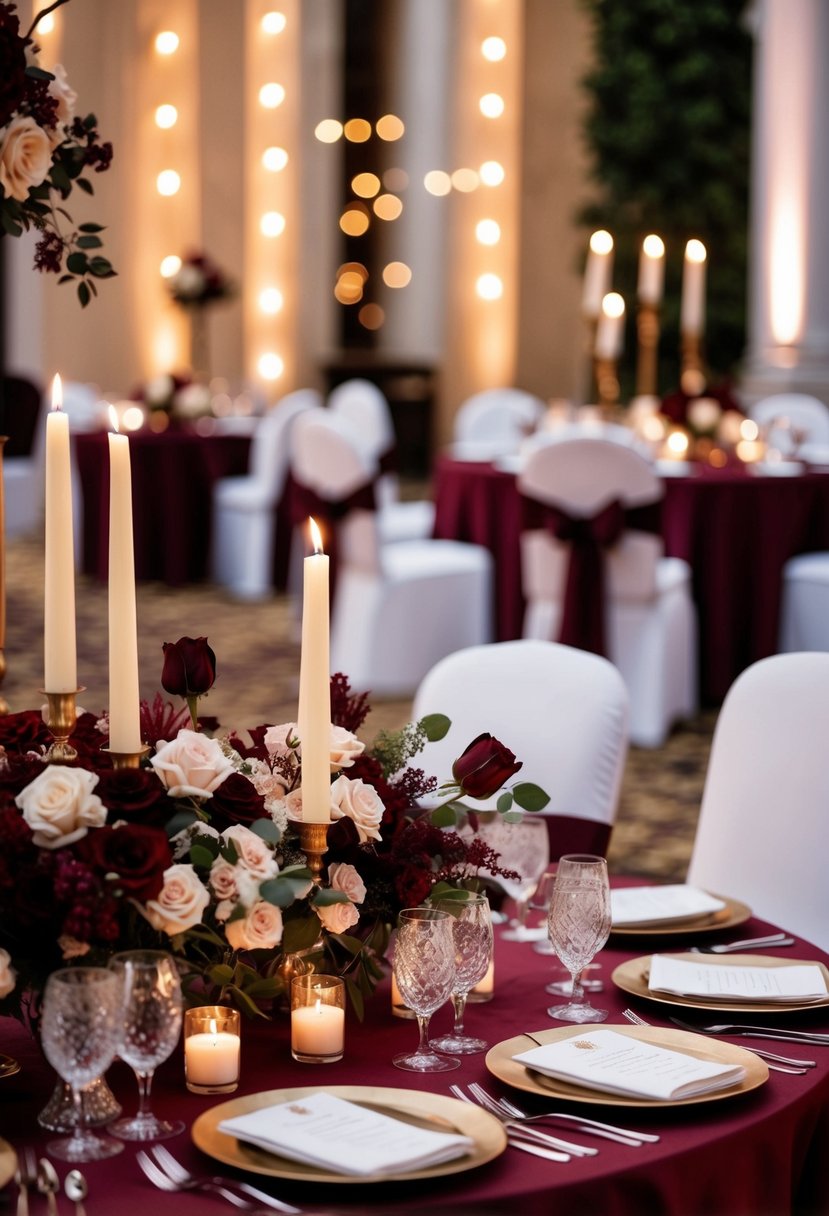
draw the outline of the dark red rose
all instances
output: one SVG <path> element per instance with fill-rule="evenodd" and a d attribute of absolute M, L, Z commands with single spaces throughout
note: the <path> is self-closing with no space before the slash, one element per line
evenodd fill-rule
<path fill-rule="evenodd" d="M 258 819 L 267 817 L 264 804 L 264 796 L 258 793 L 249 779 L 241 773 L 236 772 L 227 777 L 214 792 L 209 804 L 211 819 L 224 818 L 230 823 L 239 823 L 248 825 Z"/>
<path fill-rule="evenodd" d="M 184 637 L 175 643 L 165 643 L 163 647 L 164 661 L 161 682 L 163 687 L 168 693 L 185 697 L 201 696 L 207 693 L 214 683 L 216 674 L 216 663 L 215 654 L 208 644 L 205 636 L 195 639 Z"/>
<path fill-rule="evenodd" d="M 52 741 L 52 737 L 43 720 L 42 713 L 33 709 L 0 716 L 0 743 L 9 753 L 39 750 L 42 744 L 48 746 Z"/>
<path fill-rule="evenodd" d="M 495 794 L 523 765 L 517 761 L 513 753 L 489 733 L 483 733 L 470 743 L 453 765 L 453 778 L 461 788 L 463 795 L 478 799 L 486 799 Z"/>
<path fill-rule="evenodd" d="M 18 794 L 43 771 L 44 763 L 42 759 L 35 756 L 6 753 L 6 766 L 0 766 L 0 797 L 6 802 L 13 801 L 14 797 Z"/>
<path fill-rule="evenodd" d="M 25 40 L 19 33 L 19 20 L 12 6 L 7 4 L 0 4 L 0 126 L 5 125 L 19 107 L 25 93 L 26 81 L 25 71 L 26 67 Z"/>
<path fill-rule="evenodd" d="M 144 826 L 162 827 L 172 815 L 172 806 L 165 787 L 153 769 L 140 768 L 101 771 L 95 792 L 101 799 L 108 812 L 108 821 L 112 823 L 118 820 L 137 821 Z"/>
<path fill-rule="evenodd" d="M 142 901 L 154 898 L 162 888 L 164 871 L 172 864 L 172 854 L 166 833 L 161 829 L 134 824 L 127 824 L 117 828 L 103 827 L 89 832 L 80 843 L 78 849 L 79 854 L 96 872 L 117 875 L 115 886 L 126 894 Z"/>

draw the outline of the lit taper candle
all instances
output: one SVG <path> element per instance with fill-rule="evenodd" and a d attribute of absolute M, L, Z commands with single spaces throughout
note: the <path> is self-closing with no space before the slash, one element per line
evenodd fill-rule
<path fill-rule="evenodd" d="M 44 678 L 45 691 L 52 693 L 74 693 L 77 689 L 74 553 L 69 421 L 62 409 L 63 400 L 60 375 L 55 375 L 52 388 L 52 407 L 46 422 L 45 485 Z"/>
<path fill-rule="evenodd" d="M 109 749 L 115 753 L 135 753 L 141 750 L 135 575 L 134 564 L 133 519 L 130 452 L 128 436 L 117 433 L 117 413 L 110 407 L 110 416 L 115 433 L 109 433 L 110 488 L 109 583 Z"/>
<path fill-rule="evenodd" d="M 618 293 L 612 292 L 605 295 L 602 302 L 602 309 L 598 323 L 595 346 L 595 355 L 597 359 L 616 360 L 620 355 L 623 347 L 625 304 L 623 297 Z"/>
<path fill-rule="evenodd" d="M 315 552 L 304 559 L 302 628 L 298 717 L 297 723 L 301 749 L 302 779 L 302 820 L 307 823 L 327 823 L 330 819 L 331 794 L 330 753 L 331 722 L 329 652 L 329 558 L 323 551 L 321 535 L 315 520 L 309 519 L 309 525 Z"/>
<path fill-rule="evenodd" d="M 665 259 L 665 245 L 661 238 L 654 234 L 649 234 L 643 240 L 639 262 L 637 292 L 640 303 L 655 306 L 660 304 L 663 296 Z"/>
<path fill-rule="evenodd" d="M 601 311 L 602 299 L 610 289 L 613 259 L 614 241 L 610 233 L 605 230 L 599 230 L 591 234 L 583 284 L 582 308 L 583 316 L 596 319 Z"/>
<path fill-rule="evenodd" d="M 706 266 L 707 252 L 703 242 L 692 238 L 686 245 L 683 273 L 680 320 L 680 333 L 686 335 L 701 336 L 704 328 L 705 312 Z"/>

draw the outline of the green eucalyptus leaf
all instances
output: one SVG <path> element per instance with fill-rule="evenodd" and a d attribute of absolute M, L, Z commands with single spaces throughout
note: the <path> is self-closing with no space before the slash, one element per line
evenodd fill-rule
<path fill-rule="evenodd" d="M 436 807 L 430 814 L 430 821 L 434 827 L 444 827 L 453 826 L 457 823 L 458 819 L 454 803 L 449 803 Z"/>
<path fill-rule="evenodd" d="M 210 849 L 200 842 L 197 837 L 197 842 L 191 845 L 189 855 L 191 864 L 198 868 L 211 868 L 215 859 L 215 854 L 210 851 Z"/>
<path fill-rule="evenodd" d="M 419 724 L 425 732 L 427 739 L 431 742 L 439 741 L 445 737 L 451 726 L 451 720 L 446 715 L 437 713 L 426 715 L 420 719 Z"/>
<path fill-rule="evenodd" d="M 529 782 L 522 782 L 512 786 L 512 793 L 516 803 L 523 809 L 529 811 L 537 811 L 543 809 L 550 801 L 549 795 L 537 785 Z"/>
<path fill-rule="evenodd" d="M 311 902 L 313 907 L 324 907 L 339 903 L 346 903 L 350 902 L 347 895 L 344 892 L 327 888 L 319 888 Z"/>
<path fill-rule="evenodd" d="M 281 833 L 274 821 L 268 818 L 262 818 L 253 822 L 250 826 L 250 830 L 262 839 L 272 844 L 277 844 L 281 838 Z"/>
<path fill-rule="evenodd" d="M 511 809 L 514 801 L 513 794 L 509 791 L 505 791 L 497 798 L 496 808 L 499 813 L 503 814 Z"/>
<path fill-rule="evenodd" d="M 78 283 L 77 293 L 82 307 L 86 307 L 90 301 L 91 295 L 89 287 L 85 282 Z"/>
<path fill-rule="evenodd" d="M 76 185 L 90 195 L 94 194 L 94 190 L 91 184 L 87 179 L 80 177 L 76 178 Z"/>
<path fill-rule="evenodd" d="M 207 972 L 207 977 L 215 984 L 224 987 L 233 982 L 234 972 L 232 968 L 225 964 L 218 964 L 209 968 Z"/>
<path fill-rule="evenodd" d="M 523 817 L 522 813 L 519 811 L 509 811 L 503 815 L 504 822 L 511 823 L 517 823 L 522 821 Z"/>

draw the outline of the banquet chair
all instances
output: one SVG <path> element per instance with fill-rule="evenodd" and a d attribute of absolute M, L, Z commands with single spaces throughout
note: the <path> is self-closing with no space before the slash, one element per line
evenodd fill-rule
<path fill-rule="evenodd" d="M 630 510 L 660 501 L 663 491 L 652 462 L 633 448 L 601 438 L 574 438 L 543 446 L 531 454 L 517 480 L 527 512 L 521 538 L 522 586 L 527 603 L 522 636 L 557 640 L 602 652 L 620 669 L 630 697 L 630 740 L 639 747 L 661 747 L 674 721 L 690 716 L 697 707 L 697 624 L 691 593 L 691 570 L 684 560 L 665 556 L 661 537 L 638 529 L 626 517 Z M 616 514 L 615 531 L 594 542 L 589 539 L 591 531 Z M 594 562 L 592 579 L 577 585 L 585 560 Z M 593 637 L 585 631 L 592 618 L 595 627 Z"/>
<path fill-rule="evenodd" d="M 368 500 L 377 470 L 376 459 L 356 441 L 351 424 L 325 410 L 307 414 L 292 434 L 292 473 L 295 480 L 332 508 L 331 526 L 335 531 L 336 574 L 331 621 L 331 672 L 345 672 L 356 692 L 372 690 L 380 695 L 410 695 L 427 671 L 441 658 L 456 649 L 489 641 L 492 629 L 492 558 L 483 547 L 448 540 L 392 541 L 383 538 L 380 511 L 372 509 Z M 349 498 L 358 503 L 348 510 Z"/>
<path fill-rule="evenodd" d="M 810 940 L 825 950 L 829 950 L 829 893 L 825 870 L 826 809 L 829 804 L 829 776 L 825 741 L 829 732 L 829 654 L 801 652 L 764 658 L 743 671 L 728 692 L 716 723 L 687 882 L 749 904 L 754 914 Z"/>
<path fill-rule="evenodd" d="M 478 734 L 489 731 L 524 764 L 516 778 L 540 785 L 551 798 L 543 813 L 547 818 L 552 860 L 567 852 L 605 853 L 617 811 L 619 791 L 628 748 L 629 697 L 620 673 L 608 660 L 588 652 L 548 641 L 526 639 L 464 649 L 440 661 L 421 682 L 414 699 L 413 720 L 438 711 L 451 718 L 451 728 L 441 741 L 427 743 L 417 762 L 440 782 L 451 778 L 452 763 Z M 494 809 L 496 799 L 470 803 L 477 809 Z"/>
<path fill-rule="evenodd" d="M 213 487 L 212 578 L 218 583 L 228 588 L 236 598 L 251 600 L 267 597 L 272 590 L 277 505 L 284 488 L 289 465 L 290 431 L 297 417 L 305 411 L 321 405 L 321 396 L 315 389 L 305 388 L 287 394 L 260 421 L 252 439 L 248 475 L 220 478 Z"/>
<path fill-rule="evenodd" d="M 361 441 L 377 460 L 379 470 L 375 485 L 378 503 L 381 508 L 395 507 L 386 517 L 385 526 L 393 534 L 390 538 L 395 540 L 424 539 L 431 536 L 434 528 L 434 504 L 427 500 L 413 500 L 401 505 L 399 479 L 394 467 L 396 460 L 396 442 L 391 412 L 386 397 L 377 385 L 363 378 L 353 378 L 338 385 L 328 394 L 327 407 L 335 414 L 350 420 L 359 431 Z"/>
<path fill-rule="evenodd" d="M 801 393 L 781 393 L 768 396 L 750 407 L 750 417 L 765 431 L 766 443 L 775 448 L 785 457 L 794 456 L 801 443 L 817 444 L 824 448 L 829 444 L 829 407 L 816 397 Z"/>
<path fill-rule="evenodd" d="M 3 476 L 5 491 L 5 535 L 10 538 L 33 531 L 41 520 L 43 505 L 43 489 L 45 441 L 45 410 L 40 389 L 27 378 L 19 376 L 4 376 L 2 387 L 5 432 L 8 437 L 3 456 Z"/>
<path fill-rule="evenodd" d="M 455 416 L 453 437 L 459 450 L 480 447 L 482 452 L 488 450 L 490 456 L 504 455 L 516 451 L 523 440 L 537 429 L 545 412 L 545 404 L 541 399 L 524 390 L 512 387 L 501 387 L 483 390 L 472 395 L 461 404 Z"/>
<path fill-rule="evenodd" d="M 829 651 L 829 552 L 810 552 L 791 557 L 784 565 L 778 650 L 784 653 L 802 651 Z"/>

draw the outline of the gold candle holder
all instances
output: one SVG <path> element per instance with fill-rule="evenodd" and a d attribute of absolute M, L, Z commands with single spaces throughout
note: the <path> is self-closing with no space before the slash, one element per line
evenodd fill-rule
<path fill-rule="evenodd" d="M 658 396 L 658 346 L 660 331 L 660 319 L 658 306 L 650 303 L 640 303 L 637 312 L 637 337 L 638 341 L 636 387 L 637 395 Z"/>
<path fill-rule="evenodd" d="M 327 850 L 327 836 L 329 823 L 307 822 L 300 822 L 298 825 L 301 851 L 306 855 L 308 866 L 311 871 L 314 883 L 320 886 L 322 881 L 322 856 Z"/>
<path fill-rule="evenodd" d="M 580 382 L 577 387 L 576 400 L 579 405 L 587 404 L 596 401 L 595 363 L 594 356 L 595 343 L 598 325 L 598 317 L 584 314 L 584 346 L 579 375 Z"/>
<path fill-rule="evenodd" d="M 681 338 L 681 368 L 680 385 L 683 392 L 690 397 L 699 396 L 705 388 L 706 378 L 702 354 L 702 344 L 700 335 L 695 333 L 682 333 Z"/>
<path fill-rule="evenodd" d="M 0 434 L 0 684 L 1 686 L 6 672 L 5 649 L 6 619 L 5 553 L 5 499 L 3 461 L 4 447 L 9 437 Z M 4 697 L 0 693 L 0 717 L 8 713 L 8 705 Z"/>
<path fill-rule="evenodd" d="M 114 770 L 127 769 L 135 769 L 139 768 L 142 762 L 150 752 L 151 748 L 145 744 L 140 749 L 134 752 L 116 752 L 107 747 L 101 748 L 101 752 L 110 756 Z"/>
<path fill-rule="evenodd" d="M 86 689 L 82 686 L 71 692 L 43 692 L 47 699 L 48 713 L 46 724 L 52 734 L 54 741 L 45 755 L 46 762 L 54 764 L 69 763 L 77 759 L 77 751 L 67 742 L 77 721 L 76 697 Z"/>
<path fill-rule="evenodd" d="M 605 413 L 611 413 L 619 402 L 620 388 L 617 370 L 617 363 L 616 359 L 596 358 L 594 362 L 596 383 L 599 403 Z"/>

